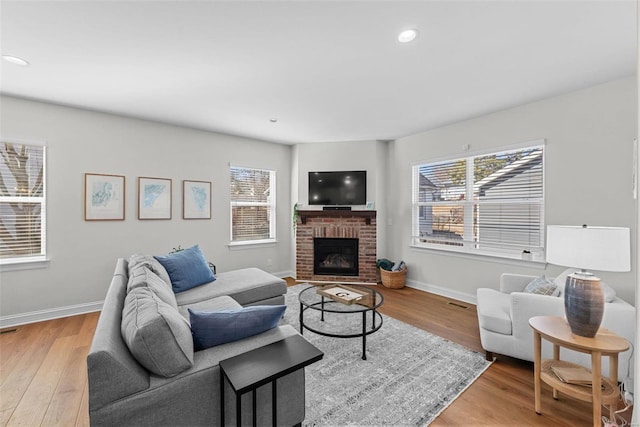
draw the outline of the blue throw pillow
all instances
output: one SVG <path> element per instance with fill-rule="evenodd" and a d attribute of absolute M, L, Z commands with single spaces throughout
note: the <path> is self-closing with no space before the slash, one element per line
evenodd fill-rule
<path fill-rule="evenodd" d="M 215 277 L 208 264 L 198 245 L 196 245 L 190 248 L 164 256 L 154 256 L 160 262 L 167 272 L 170 278 L 173 291 L 177 293 L 214 281 Z"/>
<path fill-rule="evenodd" d="M 226 343 L 235 341 L 264 332 L 277 326 L 286 309 L 286 305 L 266 305 L 245 307 L 238 309 L 215 311 L 195 311 L 188 308 L 195 351 Z"/>

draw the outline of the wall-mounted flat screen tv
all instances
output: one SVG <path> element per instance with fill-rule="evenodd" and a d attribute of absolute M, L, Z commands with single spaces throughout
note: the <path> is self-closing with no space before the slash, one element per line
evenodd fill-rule
<path fill-rule="evenodd" d="M 366 171 L 336 171 L 334 172 L 309 172 L 309 205 L 366 205 Z"/>

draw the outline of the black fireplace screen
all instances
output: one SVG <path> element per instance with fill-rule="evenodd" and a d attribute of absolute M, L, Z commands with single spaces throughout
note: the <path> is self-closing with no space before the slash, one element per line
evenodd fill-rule
<path fill-rule="evenodd" d="M 350 238 L 314 238 L 314 275 L 328 275 L 359 276 L 358 261 L 358 239 Z"/>

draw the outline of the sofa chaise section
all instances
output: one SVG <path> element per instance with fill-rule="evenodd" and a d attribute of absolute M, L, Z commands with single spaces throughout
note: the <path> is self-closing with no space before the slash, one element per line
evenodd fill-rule
<path fill-rule="evenodd" d="M 122 336 L 121 327 L 124 304 L 127 295 L 128 265 L 127 260 L 119 259 L 107 294 L 87 360 L 89 388 L 89 412 L 92 426 L 134 425 L 139 426 L 220 426 L 220 361 L 247 351 L 299 334 L 292 326 L 284 325 L 248 338 L 193 352 L 193 366 L 178 374 L 168 378 L 153 373 L 143 367 L 132 354 Z M 277 399 L 278 421 L 283 425 L 295 425 L 304 421 L 304 370 L 299 370 L 280 379 Z M 239 286 L 246 301 L 277 300 L 283 297 L 278 286 L 279 280 L 266 272 L 248 272 L 255 280 L 254 285 L 259 286 L 257 277 L 264 276 L 268 288 L 277 291 L 252 293 L 250 289 Z M 269 424 L 271 419 L 271 387 L 267 385 L 258 389 L 256 403 L 258 410 L 257 425 Z M 229 297 L 210 291 L 210 307 L 217 309 L 240 308 L 241 304 Z M 234 394 L 227 383 L 225 391 L 225 423 L 235 425 L 235 403 Z M 252 394 L 243 395 L 242 414 L 243 422 L 252 423 Z M 217 291 L 231 288 L 231 279 L 220 282 L 217 280 L 204 286 L 218 287 Z M 204 291 L 193 306 L 201 308 L 207 306 L 207 300 L 202 297 Z M 189 304 L 179 303 L 179 310 L 184 315 Z M 242 273 L 237 277 L 247 277 Z"/>
<path fill-rule="evenodd" d="M 263 304 L 284 304 L 284 295 L 287 291 L 286 281 L 257 268 L 246 268 L 217 274 L 214 282 L 176 294 L 176 299 L 179 306 L 189 305 L 224 295 L 231 297 L 243 306 Z"/>

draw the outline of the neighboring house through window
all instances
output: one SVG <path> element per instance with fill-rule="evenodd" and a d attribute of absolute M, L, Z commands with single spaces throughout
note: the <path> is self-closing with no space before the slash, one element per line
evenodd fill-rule
<path fill-rule="evenodd" d="M 231 244 L 243 244 L 273 242 L 275 238 L 275 224 L 276 220 L 275 209 L 275 171 L 231 166 L 230 173 Z"/>
<path fill-rule="evenodd" d="M 46 215 L 45 204 L 46 200 L 45 183 L 45 147 L 40 145 L 33 145 L 11 142 L 3 139 L 0 143 L 0 264 L 10 264 L 33 261 L 44 261 L 46 254 Z"/>
<path fill-rule="evenodd" d="M 423 247 L 498 256 L 510 258 L 523 257 L 527 259 L 543 260 L 544 225 L 544 148 L 540 140 L 539 145 L 522 148 L 417 165 L 413 166 L 413 245 Z"/>

